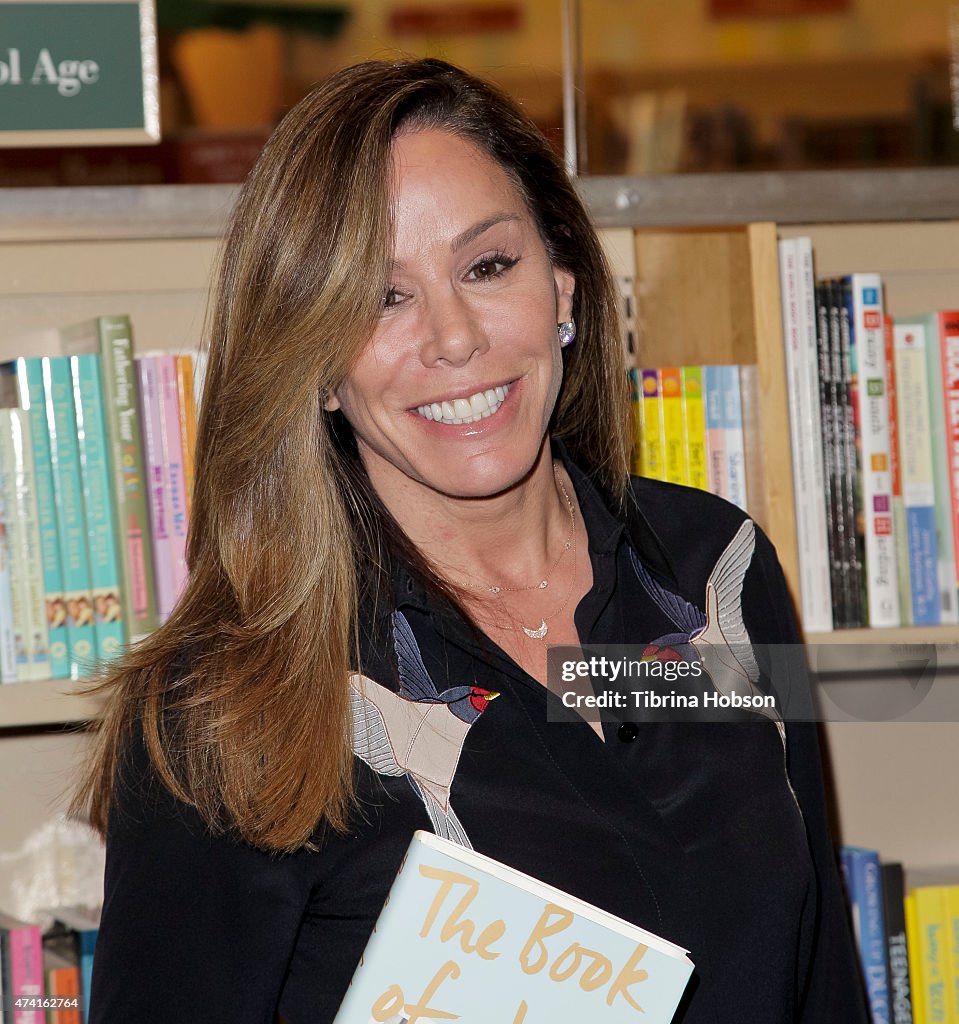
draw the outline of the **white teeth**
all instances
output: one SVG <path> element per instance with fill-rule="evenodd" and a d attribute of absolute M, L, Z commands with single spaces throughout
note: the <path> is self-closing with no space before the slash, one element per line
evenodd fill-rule
<path fill-rule="evenodd" d="M 499 408 L 509 391 L 511 386 L 505 385 L 477 392 L 468 398 L 459 398 L 417 407 L 416 412 L 428 420 L 456 425 L 475 422 L 493 415 Z"/>

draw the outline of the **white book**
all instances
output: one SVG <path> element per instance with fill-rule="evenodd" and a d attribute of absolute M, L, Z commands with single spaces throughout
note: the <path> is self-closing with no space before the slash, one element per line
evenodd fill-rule
<path fill-rule="evenodd" d="M 877 273 L 855 273 L 843 279 L 850 322 L 850 366 L 859 413 L 858 424 L 860 441 L 868 621 L 869 627 L 891 627 L 901 625 L 897 557 L 893 523 L 892 478 L 886 373 L 882 281 Z"/>
<path fill-rule="evenodd" d="M 811 241 L 807 238 L 781 240 L 779 244 L 782 311 L 798 554 L 800 574 L 800 599 L 803 628 L 808 631 L 824 632 L 833 629 L 833 619 L 823 459 L 816 334 L 816 319 Z"/>

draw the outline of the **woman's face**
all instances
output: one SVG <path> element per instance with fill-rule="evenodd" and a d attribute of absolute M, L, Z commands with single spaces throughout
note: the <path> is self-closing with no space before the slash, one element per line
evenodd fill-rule
<path fill-rule="evenodd" d="M 499 493 L 526 476 L 541 450 L 562 378 L 562 362 L 555 324 L 570 318 L 574 283 L 571 274 L 553 267 L 523 199 L 502 168 L 475 145 L 448 133 L 436 130 L 402 134 L 393 143 L 392 177 L 395 231 L 392 274 L 385 288 L 383 309 L 372 338 L 327 408 L 340 408 L 353 428 L 372 483 L 384 498 L 411 481 L 450 497 L 480 497 Z"/>

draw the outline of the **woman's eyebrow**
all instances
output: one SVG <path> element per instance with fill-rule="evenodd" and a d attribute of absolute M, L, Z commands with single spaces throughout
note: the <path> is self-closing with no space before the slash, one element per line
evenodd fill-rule
<path fill-rule="evenodd" d="M 451 248 L 454 252 L 458 251 L 480 236 L 486 231 L 498 223 L 520 220 L 519 214 L 508 212 L 502 212 L 491 216 L 476 224 L 454 237 L 451 243 Z"/>

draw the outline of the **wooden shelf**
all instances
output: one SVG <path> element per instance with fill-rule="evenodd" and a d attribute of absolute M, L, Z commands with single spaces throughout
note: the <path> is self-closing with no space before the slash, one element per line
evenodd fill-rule
<path fill-rule="evenodd" d="M 81 723 L 96 718 L 102 705 L 102 699 L 77 692 L 77 687 L 84 684 L 64 679 L 58 679 L 5 684 L 0 685 L 0 729 L 24 728 L 65 723 Z"/>

